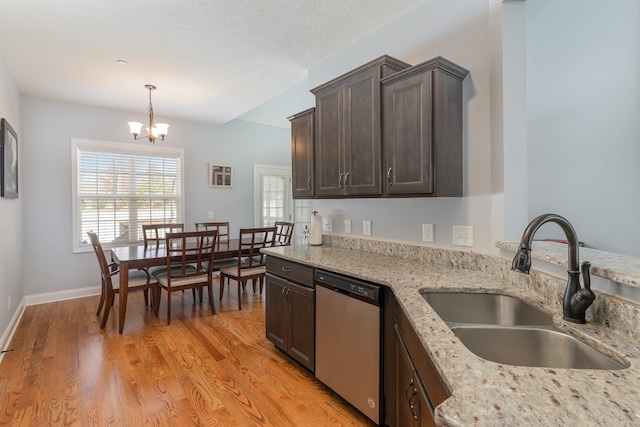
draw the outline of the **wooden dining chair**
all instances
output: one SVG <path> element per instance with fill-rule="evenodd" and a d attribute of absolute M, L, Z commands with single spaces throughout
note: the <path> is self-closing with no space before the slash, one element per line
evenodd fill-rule
<path fill-rule="evenodd" d="M 158 284 L 152 288 L 154 314 L 158 315 L 162 289 L 167 290 L 167 322 L 169 326 L 171 319 L 171 292 L 194 289 L 194 303 L 196 302 L 195 289 L 199 291 L 201 305 L 203 288 L 207 287 L 208 295 L 212 314 L 216 314 L 213 296 L 212 269 L 208 261 L 213 254 L 217 241 L 217 231 L 196 231 L 190 232 L 166 233 L 165 244 L 167 256 L 164 272 L 154 274 Z M 205 262 L 209 264 L 209 267 L 204 267 Z"/>
<path fill-rule="evenodd" d="M 92 231 L 87 232 L 94 251 L 97 257 L 100 268 L 101 278 L 101 295 L 98 308 L 96 315 L 100 316 L 103 306 L 104 310 L 99 328 L 104 329 L 110 313 L 111 308 L 114 302 L 115 294 L 119 293 L 119 279 L 113 277 L 119 274 L 119 270 L 115 268 L 115 264 L 108 263 L 97 234 Z M 148 292 L 155 284 L 150 281 L 150 278 L 146 271 L 135 271 L 129 271 L 129 280 L 128 291 L 144 290 L 145 305 L 149 304 Z"/>
<path fill-rule="evenodd" d="M 295 223 L 291 222 L 276 221 L 274 225 L 275 225 L 277 230 L 276 233 L 276 242 L 282 245 L 290 245 L 293 233 Z"/>
<path fill-rule="evenodd" d="M 275 246 L 276 227 L 263 227 L 257 228 L 240 229 L 239 236 L 239 240 L 238 259 L 235 266 L 225 267 L 220 270 L 220 299 L 222 299 L 224 290 L 225 278 L 229 286 L 231 278 L 237 281 L 239 309 L 242 310 L 241 286 L 244 289 L 248 280 L 252 280 L 253 287 L 255 294 L 256 286 L 256 280 L 259 282 L 260 294 L 262 293 L 266 271 L 266 255 L 259 252 L 262 248 Z"/>
<path fill-rule="evenodd" d="M 165 243 L 166 233 L 179 232 L 184 232 L 184 223 L 163 223 L 161 224 L 142 224 L 143 237 L 144 247 L 147 248 L 151 244 L 159 245 Z"/>
<path fill-rule="evenodd" d="M 195 222 L 196 231 L 209 231 L 214 230 L 218 232 L 218 243 L 224 242 L 228 242 L 229 238 L 229 222 Z"/>
<path fill-rule="evenodd" d="M 225 244 L 229 242 L 229 222 L 201 222 L 199 223 L 195 223 L 196 231 L 209 230 L 207 231 L 214 230 L 218 232 L 218 246 Z M 222 268 L 230 266 L 234 266 L 237 262 L 237 258 L 233 258 L 223 259 L 214 259 L 213 270 L 215 272 L 219 271 Z"/>
<path fill-rule="evenodd" d="M 155 245 L 156 247 L 164 244 L 167 233 L 180 232 L 184 231 L 184 223 L 162 223 L 160 224 L 142 224 L 144 246 L 145 250 L 149 245 Z M 166 266 L 156 266 L 145 270 L 152 276 L 162 273 L 165 270 Z"/>

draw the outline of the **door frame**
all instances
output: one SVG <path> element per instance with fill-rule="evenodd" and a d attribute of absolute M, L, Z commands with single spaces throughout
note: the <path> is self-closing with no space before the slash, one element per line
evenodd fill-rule
<path fill-rule="evenodd" d="M 292 167 L 257 164 L 253 164 L 253 191 L 254 195 L 253 206 L 253 218 L 254 227 L 261 227 L 262 189 L 262 183 L 261 176 L 265 174 L 270 175 L 278 175 L 285 176 L 285 192 L 286 196 L 285 205 L 285 220 L 294 222 L 293 213 L 292 180 Z"/>

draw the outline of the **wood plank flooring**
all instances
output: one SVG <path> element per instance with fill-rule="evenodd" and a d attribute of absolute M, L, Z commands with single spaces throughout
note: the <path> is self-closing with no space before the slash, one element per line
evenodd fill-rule
<path fill-rule="evenodd" d="M 159 317 L 154 317 L 139 292 L 130 293 L 124 335 L 117 334 L 117 297 L 105 330 L 99 330 L 99 317 L 95 315 L 99 298 L 93 297 L 27 307 L 7 353 L 0 365 L 0 425 L 23 426 L 356 426 L 372 426 L 371 422 L 301 367 L 277 350 L 265 337 L 264 297 L 253 293 L 249 285 L 242 296 L 243 309 L 239 312 L 235 286 L 219 301 L 217 283 L 214 290 L 218 315 L 212 316 L 206 303 L 195 305 L 190 291 L 172 295 L 172 325 L 166 326 L 166 294 L 163 293 Z"/>

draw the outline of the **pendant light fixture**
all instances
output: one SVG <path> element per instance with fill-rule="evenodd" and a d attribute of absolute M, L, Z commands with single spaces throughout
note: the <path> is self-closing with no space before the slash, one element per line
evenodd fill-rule
<path fill-rule="evenodd" d="M 139 139 L 148 138 L 149 142 L 154 143 L 157 137 L 159 137 L 164 140 L 168 130 L 169 125 L 164 123 L 154 123 L 154 116 L 151 95 L 151 91 L 156 89 L 156 85 L 148 84 L 144 87 L 149 90 L 149 105 L 148 109 L 149 115 L 149 125 L 146 129 L 147 131 L 147 135 L 138 137 L 142 128 L 143 124 L 138 122 L 128 122 L 131 132 L 136 140 Z"/>

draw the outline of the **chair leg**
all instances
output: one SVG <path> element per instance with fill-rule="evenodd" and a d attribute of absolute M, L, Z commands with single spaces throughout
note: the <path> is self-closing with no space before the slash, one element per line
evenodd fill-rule
<path fill-rule="evenodd" d="M 252 284 L 254 295 L 256 291 L 256 279 L 254 279 L 256 278 L 252 279 Z"/>
<path fill-rule="evenodd" d="M 167 325 L 170 325 L 171 317 L 171 292 L 168 288 L 167 290 Z"/>
<path fill-rule="evenodd" d="M 149 304 L 149 295 L 148 290 L 150 286 L 151 282 L 151 277 L 149 272 L 148 269 L 144 268 L 145 269 L 140 269 L 138 270 L 144 271 L 147 277 L 147 287 L 148 288 L 144 289 L 144 294 L 145 306 L 148 306 Z"/>
<path fill-rule="evenodd" d="M 208 294 L 209 300 L 212 313 L 213 314 L 215 315 L 216 314 L 216 310 L 213 295 L 213 288 L 212 283 L 208 285 L 207 284 Z"/>
<path fill-rule="evenodd" d="M 224 289 L 224 275 L 220 274 L 219 278 L 220 290 L 220 300 L 222 300 Z"/>
<path fill-rule="evenodd" d="M 100 313 L 105 302 L 105 292 L 106 292 L 105 288 L 106 286 L 103 279 L 102 284 L 102 286 L 101 295 L 99 303 L 98 308 L 96 315 L 100 315 Z"/>
<path fill-rule="evenodd" d="M 110 313 L 111 307 L 113 303 L 115 293 L 111 293 L 107 291 L 106 299 L 106 303 L 104 308 L 104 312 L 101 320 L 100 329 L 104 329 L 106 325 L 107 320 Z"/>
<path fill-rule="evenodd" d="M 203 294 L 204 288 L 205 287 L 201 286 L 198 288 L 199 300 L 199 301 L 202 306 L 203 302 Z"/>
<path fill-rule="evenodd" d="M 157 285 L 152 288 L 152 299 L 153 301 L 152 306 L 154 314 L 157 318 L 159 312 L 159 308 L 161 297 L 161 289 L 160 285 L 156 284 Z"/>
<path fill-rule="evenodd" d="M 259 287 L 260 295 L 262 295 L 263 291 L 264 281 L 264 277 L 260 277 L 259 280 Z"/>
<path fill-rule="evenodd" d="M 240 291 L 241 283 L 241 282 L 239 279 L 237 282 L 238 294 L 239 310 L 243 309 L 242 308 L 242 295 Z M 244 282 L 245 284 L 247 283 L 245 282 Z"/>

